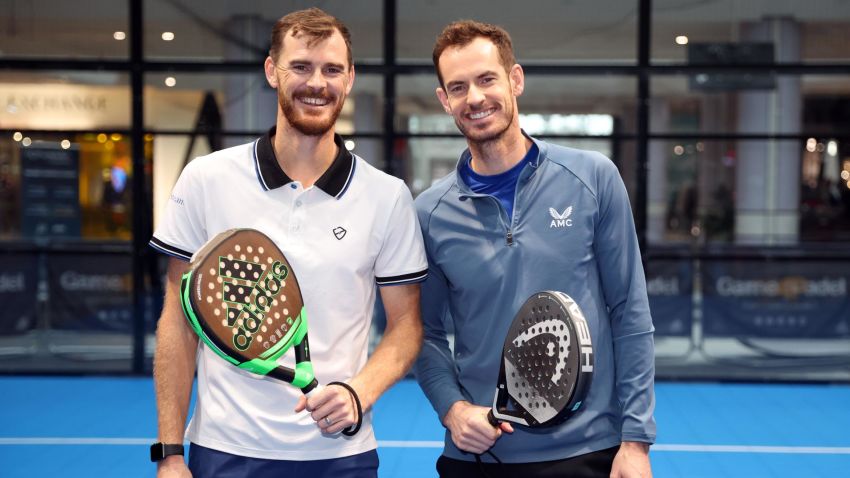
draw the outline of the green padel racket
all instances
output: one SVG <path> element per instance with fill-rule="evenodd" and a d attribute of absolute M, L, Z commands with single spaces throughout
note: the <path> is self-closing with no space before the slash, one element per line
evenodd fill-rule
<path fill-rule="evenodd" d="M 192 257 L 189 270 L 183 275 L 181 283 L 181 302 L 186 317 L 194 331 L 204 343 L 221 358 L 244 370 L 281 380 L 299 388 L 307 397 L 321 389 L 315 377 L 310 357 L 307 329 L 307 317 L 296 275 L 283 253 L 270 238 L 261 232 L 253 229 L 231 229 L 214 236 Z M 296 365 L 294 369 L 282 365 L 277 362 L 290 348 L 294 348 Z M 359 423 L 342 432 L 352 436 L 359 428 Z M 358 409 L 358 417 L 362 420 L 362 414 Z"/>

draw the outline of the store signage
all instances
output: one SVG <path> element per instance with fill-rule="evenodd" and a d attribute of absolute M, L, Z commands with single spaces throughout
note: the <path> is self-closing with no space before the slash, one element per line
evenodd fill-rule
<path fill-rule="evenodd" d="M 21 229 L 23 237 L 36 238 L 68 238 L 79 237 L 81 232 L 81 216 L 79 198 L 79 174 L 78 170 L 79 152 L 76 148 L 66 150 L 58 147 L 37 146 L 21 147 Z"/>
<path fill-rule="evenodd" d="M 130 94 L 129 88 L 125 86 L 106 86 L 63 84 L 26 84 L 4 83 L 0 85 L 0 128 L 9 129 L 82 130 L 104 128 L 129 128 Z"/>

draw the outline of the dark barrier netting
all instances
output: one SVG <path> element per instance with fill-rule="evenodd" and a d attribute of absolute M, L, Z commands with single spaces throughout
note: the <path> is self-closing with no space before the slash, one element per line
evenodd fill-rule
<path fill-rule="evenodd" d="M 704 335 L 718 337 L 784 338 L 804 339 L 821 338 L 833 339 L 850 337 L 850 297 L 847 292 L 850 281 L 850 266 L 844 261 L 776 262 L 726 261 L 707 261 L 702 267 L 703 311 Z"/>
<path fill-rule="evenodd" d="M 129 255 L 103 254 L 56 254 L 49 256 L 47 270 L 50 299 L 49 304 L 50 323 L 52 330 L 108 331 L 132 334 L 132 302 L 131 259 Z"/>
<path fill-rule="evenodd" d="M 4 304 L 0 309 L 0 335 L 16 335 L 25 333 L 33 329 L 37 322 L 37 296 L 38 290 L 37 281 L 38 259 L 37 254 L 27 253 L 8 253 L 0 256 L 0 304 Z"/>
<path fill-rule="evenodd" d="M 693 316 L 693 267 L 691 261 L 685 260 L 662 260 L 658 259 L 648 262 L 646 269 L 648 297 L 656 336 L 688 337 L 692 334 Z"/>

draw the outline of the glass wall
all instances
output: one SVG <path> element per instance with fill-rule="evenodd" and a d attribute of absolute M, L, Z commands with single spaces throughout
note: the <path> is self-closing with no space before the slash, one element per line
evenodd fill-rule
<path fill-rule="evenodd" d="M 522 127 L 531 135 L 559 144 L 602 152 L 616 163 L 627 185 L 644 250 L 651 305 L 656 323 L 659 377 L 759 378 L 850 380 L 850 307 L 845 270 L 850 266 L 850 59 L 850 6 L 829 0 L 804 2 L 659 0 L 540 2 L 518 11 L 514 1 L 372 0 L 318 4 L 350 26 L 357 77 L 337 127 L 350 149 L 383 170 L 405 179 L 415 195 L 452 170 L 466 143 L 437 101 L 431 55 L 434 38 L 452 19 L 471 18 L 501 24 L 512 34 L 518 62 L 526 69 L 526 88 L 519 100 Z M 0 298 L 15 306 L 0 311 L 0 372 L 43 371 L 148 373 L 166 261 L 145 246 L 182 168 L 194 158 L 221 148 L 253 141 L 275 122 L 276 98 L 261 72 L 273 23 L 282 15 L 316 2 L 253 2 L 158 0 L 94 1 L 82 9 L 58 0 L 14 1 L 0 13 Z"/>

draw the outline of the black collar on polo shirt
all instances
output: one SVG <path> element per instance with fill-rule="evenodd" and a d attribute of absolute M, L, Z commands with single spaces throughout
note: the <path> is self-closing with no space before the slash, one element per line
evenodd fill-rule
<path fill-rule="evenodd" d="M 271 139 L 275 132 L 274 126 L 267 133 L 256 141 L 254 147 L 254 160 L 256 172 L 260 183 L 264 190 L 269 190 L 281 187 L 294 181 L 282 170 L 277 160 Z M 338 154 L 330 166 L 315 183 L 316 187 L 328 194 L 338 199 L 345 193 L 353 177 L 355 166 L 353 155 L 347 150 L 340 135 L 334 134 L 334 141 L 338 148 Z"/>

